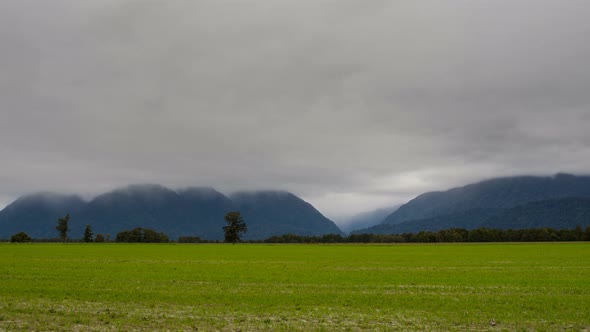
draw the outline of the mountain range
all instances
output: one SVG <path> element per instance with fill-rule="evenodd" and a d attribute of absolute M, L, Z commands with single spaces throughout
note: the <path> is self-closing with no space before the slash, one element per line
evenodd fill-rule
<path fill-rule="evenodd" d="M 223 240 L 224 215 L 231 211 L 240 211 L 248 226 L 248 232 L 242 237 L 246 240 L 262 239 L 275 235 L 290 233 L 300 235 L 321 235 L 329 233 L 341 234 L 340 229 L 311 205 L 291 193 L 279 191 L 241 192 L 228 197 L 211 188 L 188 188 L 175 191 L 160 185 L 131 185 L 98 196 L 88 202 L 76 196 L 46 192 L 23 196 L 0 211 L 0 238 L 7 238 L 22 230 L 34 238 L 53 238 L 57 236 L 55 228 L 57 218 L 70 214 L 70 238 L 81 238 L 86 224 L 91 225 L 95 234 L 110 234 L 112 238 L 120 231 L 137 227 L 149 228 L 168 234 L 172 239 L 182 236 L 197 236 L 204 239 L 213 240 Z"/>
<path fill-rule="evenodd" d="M 57 218 L 70 214 L 70 238 L 81 238 L 86 224 L 90 224 L 95 233 L 110 234 L 112 238 L 120 231 L 137 227 L 151 228 L 167 234 L 173 239 L 182 236 L 195 236 L 209 240 L 221 240 L 223 236 L 224 217 L 227 212 L 239 210 L 248 226 L 248 232 L 242 237 L 246 240 L 260 240 L 276 235 L 291 234 L 309 236 L 328 234 L 343 234 L 339 228 L 311 205 L 293 194 L 281 191 L 240 192 L 227 196 L 211 188 L 198 187 L 174 190 L 158 185 L 133 185 L 100 195 L 89 201 L 85 201 L 78 196 L 44 192 L 21 197 L 0 211 L 0 239 L 5 239 L 23 230 L 34 238 L 57 238 L 55 227 Z M 590 176 L 577 176 L 566 174 L 557 174 L 549 177 L 527 176 L 497 178 L 443 191 L 426 193 L 418 196 L 400 207 L 374 211 L 353 217 L 342 223 L 347 231 L 360 226 L 351 233 L 404 233 L 455 228 L 475 229 L 481 227 L 510 229 L 550 227 L 559 229 L 590 226 Z"/>
<path fill-rule="evenodd" d="M 497 178 L 441 192 L 431 192 L 420 195 L 402 206 L 384 219 L 380 225 L 353 231 L 353 233 L 402 233 L 426 230 L 434 231 L 451 228 L 459 228 L 472 229 L 481 227 L 509 229 L 549 227 L 556 228 L 570 228 L 590 225 L 590 177 L 565 174 L 560 173 L 550 177 L 525 176 Z"/>

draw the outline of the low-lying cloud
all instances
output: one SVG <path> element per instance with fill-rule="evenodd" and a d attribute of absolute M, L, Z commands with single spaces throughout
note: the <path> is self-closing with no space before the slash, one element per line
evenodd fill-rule
<path fill-rule="evenodd" d="M 208 184 L 225 192 L 246 189 L 280 189 L 293 191 L 332 217 L 403 202 L 422 192 L 443 189 L 491 177 L 518 174 L 586 173 L 590 165 L 590 68 L 587 61 L 590 57 L 590 4 L 586 1 L 404 1 L 400 2 L 220 1 L 33 1 L 9 0 L 0 2 L 0 107 L 1 199 L 7 202 L 21 194 L 42 189 L 92 194 L 130 183 L 159 183 L 173 187 Z"/>

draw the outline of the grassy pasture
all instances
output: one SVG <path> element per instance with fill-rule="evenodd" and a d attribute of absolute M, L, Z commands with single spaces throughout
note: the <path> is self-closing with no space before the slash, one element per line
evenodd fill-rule
<path fill-rule="evenodd" d="M 0 244 L 0 330 L 327 330 L 571 330 L 590 330 L 590 243 L 389 245 L 331 245 L 199 244 L 5 244 Z M 498 323 L 490 327 L 492 319 Z"/>

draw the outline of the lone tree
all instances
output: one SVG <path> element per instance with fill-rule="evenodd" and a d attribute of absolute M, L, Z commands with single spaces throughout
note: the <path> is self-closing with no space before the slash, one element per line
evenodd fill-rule
<path fill-rule="evenodd" d="M 223 227 L 224 235 L 224 241 L 229 243 L 230 242 L 235 244 L 240 241 L 241 234 L 247 232 L 247 226 L 245 222 L 238 211 L 228 212 L 224 218 L 228 225 Z"/>
<path fill-rule="evenodd" d="M 67 237 L 69 230 L 68 221 L 69 223 L 70 215 L 68 214 L 63 218 L 59 218 L 57 224 L 56 229 L 59 233 L 61 239 L 65 242 L 67 241 Z"/>
<path fill-rule="evenodd" d="M 84 239 L 83 237 L 84 242 L 88 243 L 93 241 L 93 232 L 90 224 L 86 225 L 84 233 Z"/>

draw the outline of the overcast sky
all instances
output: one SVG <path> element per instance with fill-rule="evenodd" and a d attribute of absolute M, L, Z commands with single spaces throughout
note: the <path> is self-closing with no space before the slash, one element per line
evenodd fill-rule
<path fill-rule="evenodd" d="M 172 187 L 211 186 L 225 193 L 246 189 L 281 189 L 296 193 L 331 218 L 403 202 L 425 191 L 445 189 L 497 176 L 528 174 L 550 175 L 559 172 L 590 174 L 590 0 L 409 0 L 405 1 L 311 0 L 157 0 L 34 0 L 1 0 L 0 9 L 0 208 L 22 194 L 45 190 L 91 195 L 132 183 L 157 183 Z"/>

